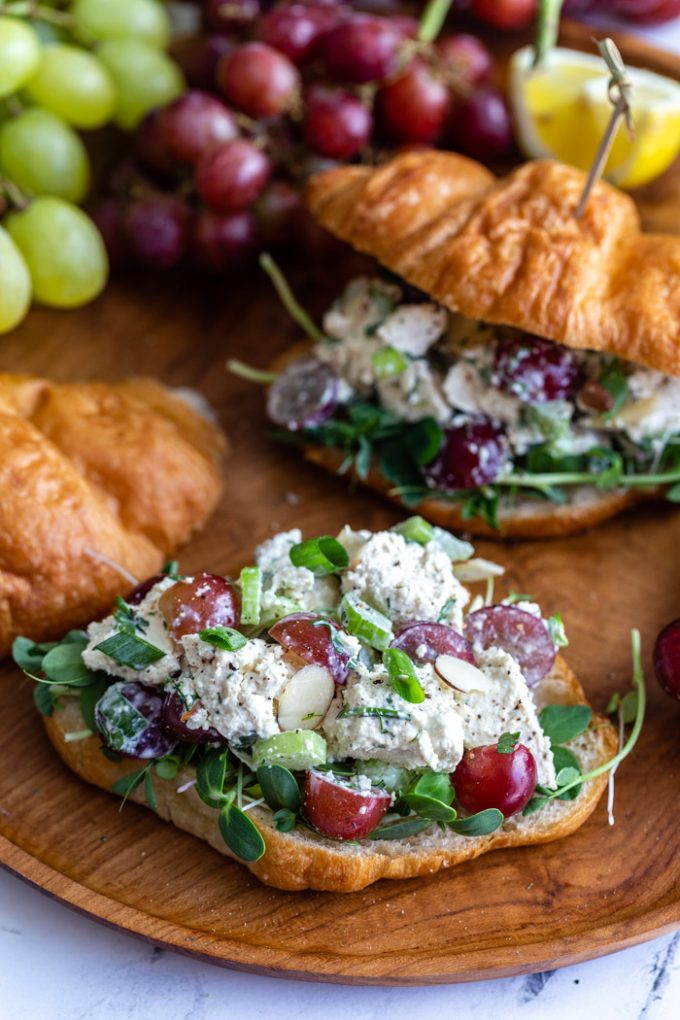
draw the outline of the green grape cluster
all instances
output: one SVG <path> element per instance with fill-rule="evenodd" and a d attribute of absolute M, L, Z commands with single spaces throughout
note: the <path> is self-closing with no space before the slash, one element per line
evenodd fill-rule
<path fill-rule="evenodd" d="M 42 304 L 61 308 L 76 307 L 94 298 L 105 286 L 108 270 L 106 251 L 94 223 L 78 207 L 90 190 L 91 170 L 87 150 L 78 132 L 98 129 L 111 122 L 126 131 L 133 130 L 148 111 L 173 99 L 185 89 L 181 72 L 164 51 L 170 39 L 170 21 L 162 0 L 0 0 L 0 214 L 5 211 L 0 227 L 0 334 L 20 323 L 33 297 Z"/>

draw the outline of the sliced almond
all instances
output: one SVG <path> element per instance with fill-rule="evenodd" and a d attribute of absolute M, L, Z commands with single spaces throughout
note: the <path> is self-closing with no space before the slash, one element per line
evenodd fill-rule
<path fill-rule="evenodd" d="M 282 731 L 301 729 L 316 729 L 322 722 L 334 697 L 335 685 L 330 672 L 325 668 L 311 663 L 298 670 L 292 677 L 280 696 L 278 703 L 278 722 Z"/>
<path fill-rule="evenodd" d="M 438 677 L 449 686 L 463 693 L 484 692 L 491 690 L 492 684 L 485 674 L 477 667 L 466 661 L 451 655 L 444 654 L 437 657 L 434 664 L 434 668 Z"/>
<path fill-rule="evenodd" d="M 477 557 L 469 560 L 465 562 L 455 563 L 453 569 L 455 575 L 460 582 L 471 583 L 486 580 L 491 577 L 497 577 L 502 576 L 505 572 L 505 568 L 501 565 L 485 559 Z"/>

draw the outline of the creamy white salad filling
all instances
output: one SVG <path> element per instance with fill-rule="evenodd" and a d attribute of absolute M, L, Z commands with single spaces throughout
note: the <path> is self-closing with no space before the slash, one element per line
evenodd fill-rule
<path fill-rule="evenodd" d="M 337 537 L 350 559 L 346 567 L 322 577 L 291 562 L 290 551 L 301 542 L 301 532 L 294 530 L 276 535 L 256 549 L 256 562 L 262 573 L 261 610 L 264 627 L 241 627 L 242 647 L 227 652 L 194 633 L 173 641 L 159 604 L 160 595 L 175 582 L 171 577 L 160 580 L 132 610 L 134 633 L 164 653 L 157 661 L 139 671 L 120 664 L 96 646 L 121 631 L 119 611 L 90 626 L 83 659 L 88 666 L 124 680 L 136 680 L 178 692 L 187 708 L 186 725 L 191 729 L 214 729 L 232 746 L 247 749 L 254 742 L 286 731 L 282 706 L 307 663 L 268 635 L 267 626 L 276 619 L 297 612 L 309 612 L 333 622 L 333 643 L 350 657 L 346 682 L 332 685 L 322 712 L 301 714 L 295 729 L 314 729 L 326 740 L 329 761 L 378 761 L 405 768 L 451 772 L 467 748 L 495 742 L 503 733 L 515 732 L 536 758 L 539 782 L 552 788 L 556 780 L 549 743 L 541 728 L 532 691 L 515 659 L 500 648 L 473 647 L 475 664 L 486 679 L 483 690 L 462 691 L 447 684 L 429 661 L 413 667 L 424 697 L 418 704 L 404 698 L 394 686 L 381 654 L 364 635 L 351 632 L 350 620 L 343 615 L 343 598 L 356 598 L 394 634 L 402 624 L 424 621 L 442 623 L 462 634 L 471 595 L 456 574 L 483 579 L 500 572 L 496 565 L 469 558 L 473 548 L 434 528 L 429 541 L 409 540 L 395 531 L 355 531 L 346 526 Z M 517 607 L 541 619 L 541 609 L 535 603 L 519 602 Z"/>
<path fill-rule="evenodd" d="M 594 352 L 569 350 L 569 356 L 580 373 L 578 388 L 566 399 L 524 401 L 503 383 L 494 367 L 494 344 L 499 337 L 520 336 L 516 331 L 480 324 L 454 314 L 432 302 L 410 303 L 399 286 L 377 278 L 354 278 L 323 319 L 327 341 L 318 345 L 316 355 L 331 365 L 343 383 L 343 403 L 355 397 L 370 397 L 402 420 L 410 422 L 429 416 L 444 426 L 482 415 L 504 426 L 509 460 L 523 456 L 531 447 L 549 442 L 563 454 L 583 453 L 597 446 L 610 446 L 614 439 L 660 452 L 672 436 L 680 431 L 680 379 Z M 601 381 L 614 364 L 626 392 L 615 410 L 597 404 L 612 402 Z"/>

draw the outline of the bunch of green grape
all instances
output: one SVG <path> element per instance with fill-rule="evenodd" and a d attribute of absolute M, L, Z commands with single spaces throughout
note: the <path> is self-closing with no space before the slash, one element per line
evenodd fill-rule
<path fill-rule="evenodd" d="M 91 173 L 88 153 L 78 132 L 96 129 L 113 122 L 125 131 L 133 130 L 148 111 L 173 99 L 185 88 L 181 72 L 164 51 L 170 37 L 170 22 L 163 3 L 153 0 L 0 0 L 0 267 L 0 334 L 13 328 L 24 317 L 32 297 L 42 304 L 63 308 L 79 306 L 94 298 L 106 284 L 108 267 L 105 249 L 95 225 L 78 206 L 89 190 Z"/>

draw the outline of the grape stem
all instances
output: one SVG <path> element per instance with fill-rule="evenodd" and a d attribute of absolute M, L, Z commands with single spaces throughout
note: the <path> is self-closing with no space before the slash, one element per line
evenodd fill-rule
<path fill-rule="evenodd" d="M 22 210 L 28 206 L 28 199 L 12 181 L 6 178 L 0 177 L 0 195 L 4 195 L 13 207 L 18 210 Z"/>
<path fill-rule="evenodd" d="M 57 25 L 67 27 L 73 27 L 74 21 L 72 15 L 64 11 L 56 10 L 52 7 L 45 6 L 32 0 L 14 0 L 14 2 L 0 5 L 0 15 L 7 15 L 45 21 Z"/>
<path fill-rule="evenodd" d="M 418 41 L 422 43 L 432 43 L 438 36 L 442 28 L 451 7 L 452 0 L 429 0 L 421 17 L 417 37 Z"/>
<path fill-rule="evenodd" d="M 296 299 L 283 273 L 272 257 L 267 253 L 260 255 L 259 264 L 270 278 L 283 305 L 293 319 L 308 335 L 314 342 L 323 342 L 325 337 Z"/>
<path fill-rule="evenodd" d="M 554 799 L 567 791 L 615 768 L 633 749 L 639 737 L 644 720 L 646 704 L 646 694 L 644 672 L 641 664 L 640 643 L 640 632 L 635 628 L 631 630 L 631 639 L 633 666 L 633 687 L 637 694 L 636 714 L 632 729 L 627 741 L 613 757 L 598 767 L 579 776 L 575 779 L 547 795 L 547 799 Z"/>
<path fill-rule="evenodd" d="M 278 377 L 279 373 L 258 369 L 243 362 L 237 359 L 229 359 L 226 363 L 227 370 L 233 374 L 249 381 L 264 384 L 269 384 L 275 381 Z"/>
<path fill-rule="evenodd" d="M 549 51 L 555 47 L 558 38 L 560 17 L 563 4 L 563 0 L 539 0 L 536 18 L 536 31 L 532 69 L 537 68 L 544 60 Z"/>

